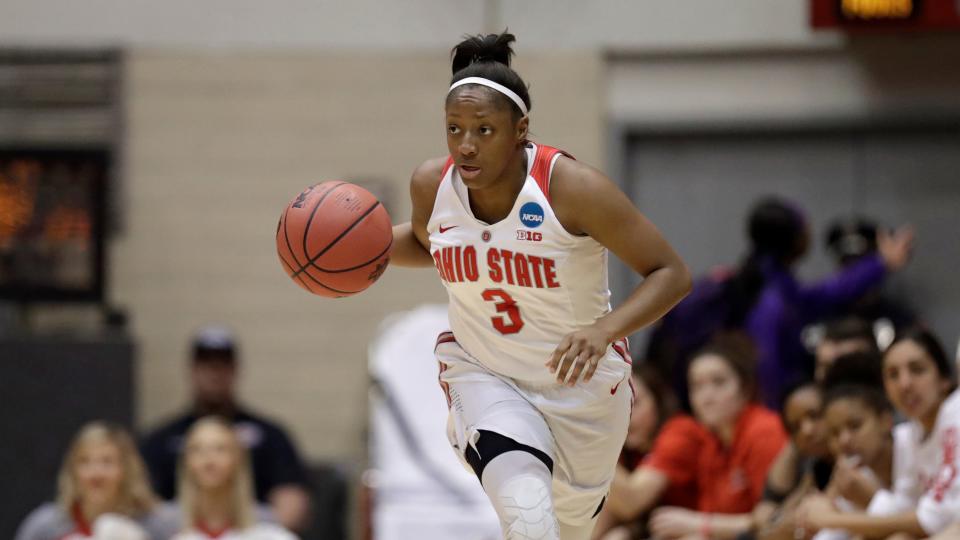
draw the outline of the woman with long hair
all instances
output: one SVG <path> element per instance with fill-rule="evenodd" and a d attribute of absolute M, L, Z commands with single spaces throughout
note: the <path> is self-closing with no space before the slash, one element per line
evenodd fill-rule
<path fill-rule="evenodd" d="M 187 435 L 178 473 L 178 498 L 184 529 L 174 540 L 205 540 L 215 538 L 222 540 L 293 540 L 295 536 L 280 527 L 266 522 L 258 513 L 253 493 L 252 475 L 247 452 L 229 424 L 218 417 L 206 417 L 197 421 Z"/>
<path fill-rule="evenodd" d="M 892 494 L 886 498 L 884 515 L 876 515 L 866 512 L 844 512 L 827 496 L 810 497 L 801 509 L 805 530 L 842 529 L 855 536 L 886 537 L 900 532 L 915 537 L 924 537 L 940 533 L 960 520 L 960 406 L 960 391 L 956 391 L 956 379 L 944 349 L 933 334 L 923 329 L 911 329 L 896 338 L 883 355 L 882 376 L 887 396 L 893 404 L 909 421 L 896 427 L 894 464 L 892 478 Z"/>
<path fill-rule="evenodd" d="M 671 491 L 690 494 L 686 508 L 668 505 L 654 512 L 649 524 L 653 534 L 660 538 L 678 538 L 690 535 L 731 539 L 750 528 L 753 522 L 750 512 L 761 498 L 768 469 L 788 439 L 777 414 L 756 403 L 756 380 L 752 347 L 743 337 L 725 336 L 695 354 L 688 370 L 692 416 L 680 415 L 665 424 L 644 464 L 628 477 L 615 479 L 608 502 L 611 512 L 623 521 L 634 519 L 656 505 L 671 502 L 661 498 Z"/>
<path fill-rule="evenodd" d="M 71 443 L 59 472 L 56 502 L 45 504 L 33 511 L 22 523 L 15 540 L 77 540 L 85 538 L 106 538 L 128 540 L 145 540 L 151 536 L 158 538 L 163 533 L 154 532 L 161 524 L 154 522 L 155 498 L 149 486 L 144 465 L 128 432 L 121 427 L 103 422 L 92 422 L 82 427 Z"/>

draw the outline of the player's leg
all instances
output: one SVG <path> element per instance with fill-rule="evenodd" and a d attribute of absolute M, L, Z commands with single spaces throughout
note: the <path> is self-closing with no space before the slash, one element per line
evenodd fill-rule
<path fill-rule="evenodd" d="M 558 387 L 529 396 L 545 418 L 556 442 L 556 461 L 554 471 L 554 502 L 561 533 L 561 540 L 583 540 L 589 538 L 606 495 L 625 439 L 633 396 L 629 381 L 629 365 L 612 352 L 604 360 L 589 383 L 578 383 L 575 388 Z"/>
<path fill-rule="evenodd" d="M 473 468 L 500 518 L 505 539 L 537 539 L 558 540 L 558 524 L 553 506 L 552 493 L 552 460 L 542 452 L 517 442 L 496 432 L 481 430 L 475 449 L 471 447 L 467 449 L 466 459 Z"/>
<path fill-rule="evenodd" d="M 505 537 L 509 540 L 533 539 L 558 540 L 559 535 L 552 494 L 553 438 L 541 414 L 525 399 L 511 383 L 496 376 L 470 360 L 455 342 L 438 344 L 437 355 L 442 367 L 440 377 L 450 404 L 449 439 L 459 455 L 478 476 L 500 519 Z"/>

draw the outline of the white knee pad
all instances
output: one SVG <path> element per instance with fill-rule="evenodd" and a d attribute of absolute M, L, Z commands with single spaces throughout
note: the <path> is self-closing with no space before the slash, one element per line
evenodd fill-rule
<path fill-rule="evenodd" d="M 558 524 L 553 507 L 551 485 L 552 480 L 549 469 L 538 459 L 527 452 L 511 451 L 494 458 L 484 469 L 482 483 L 500 519 L 504 534 L 505 540 L 559 540 Z"/>

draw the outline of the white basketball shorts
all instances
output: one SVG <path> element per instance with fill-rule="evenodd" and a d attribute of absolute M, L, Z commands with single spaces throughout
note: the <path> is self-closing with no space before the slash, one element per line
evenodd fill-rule
<path fill-rule="evenodd" d="M 573 388 L 558 384 L 531 385 L 501 376 L 489 370 L 460 347 L 452 333 L 446 332 L 439 336 L 435 352 L 440 365 L 439 381 L 446 395 L 449 407 L 448 439 L 465 466 L 464 453 L 469 445 L 475 449 L 480 430 L 492 431 L 545 452 L 553 461 L 553 497 L 558 519 L 566 524 L 576 526 L 590 521 L 607 492 L 626 436 L 633 398 L 629 360 L 624 341 L 612 345 L 588 384 L 580 380 Z"/>

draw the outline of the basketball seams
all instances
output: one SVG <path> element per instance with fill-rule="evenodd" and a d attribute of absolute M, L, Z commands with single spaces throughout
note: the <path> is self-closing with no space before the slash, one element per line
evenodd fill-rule
<path fill-rule="evenodd" d="M 283 223 L 284 239 L 291 256 L 298 267 L 303 268 L 300 264 L 295 252 L 293 250 L 289 237 L 287 227 L 287 214 L 290 209 L 289 203 L 283 214 Z M 336 185 L 326 191 L 321 197 L 315 206 L 313 211 L 315 212 L 320 203 L 324 200 L 328 194 L 341 185 L 345 184 L 347 182 L 343 182 Z M 304 248 L 304 254 L 309 260 L 309 255 L 305 245 Z M 290 277 L 296 277 L 294 274 Z"/>
<path fill-rule="evenodd" d="M 310 264 L 311 267 L 329 274 L 334 274 L 352 271 L 374 263 L 390 251 L 392 244 L 392 237 L 384 250 L 370 259 L 353 267 L 334 270 L 325 268 L 313 263 Z"/>
<path fill-rule="evenodd" d="M 334 273 L 343 272 L 343 270 L 339 271 L 327 271 L 315 264 L 315 261 L 321 257 L 328 251 L 334 247 L 337 243 L 375 210 L 381 203 L 377 201 L 372 205 L 356 220 L 348 227 L 347 227 L 321 251 L 316 255 L 310 258 L 306 248 L 306 240 L 309 235 L 310 222 L 308 221 L 303 234 L 304 238 L 304 252 L 309 258 L 305 264 L 301 266 L 297 272 L 298 275 L 306 270 L 310 267 L 329 273 Z M 371 264 L 372 260 L 365 264 Z"/>
<path fill-rule="evenodd" d="M 282 219 L 284 239 L 289 253 L 300 270 L 289 273 L 290 277 L 296 279 L 307 289 L 312 291 L 312 287 L 304 281 L 301 275 L 305 267 L 301 265 L 293 249 L 289 238 L 287 226 L 287 213 L 289 210 L 289 205 L 282 215 Z M 306 277 L 312 282 L 330 291 L 342 294 L 354 294 L 360 291 L 344 291 L 332 288 L 324 284 L 306 272 Z M 315 206 L 313 211 L 314 213 L 322 201 L 332 192 L 337 188 L 348 183 L 342 182 L 332 187 L 325 192 Z M 291 265 L 284 260 L 283 256 L 278 253 L 282 262 L 288 266 L 293 270 L 293 265 Z M 304 252 L 305 256 L 309 256 L 305 247 Z M 308 259 L 307 264 L 312 264 Z M 314 216 L 312 212 L 310 220 Z"/>
<path fill-rule="evenodd" d="M 331 270 L 316 264 L 317 260 L 330 253 L 333 248 L 343 246 L 339 244 L 350 233 L 359 229 L 380 228 L 380 222 L 385 215 L 382 204 L 374 198 L 372 204 L 315 255 L 310 255 L 309 244 L 310 230 L 316 216 L 320 214 L 320 208 L 328 196 L 344 185 L 353 186 L 347 182 L 339 182 L 332 185 L 327 185 L 322 193 L 315 193 L 319 196 L 304 223 L 302 214 L 295 216 L 295 232 L 303 238 L 302 249 L 305 261 L 301 262 L 292 245 L 296 239 L 289 236 L 289 215 L 293 202 L 284 210 L 277 228 L 278 255 L 288 275 L 304 288 L 311 292 L 325 296 L 332 296 L 317 291 L 324 290 L 341 297 L 355 294 L 367 288 L 367 284 L 356 290 L 343 290 L 332 287 L 321 281 L 325 275 L 336 274 L 343 274 L 353 271 L 364 272 L 363 268 L 376 264 L 380 265 L 366 278 L 371 284 L 382 272 L 381 268 L 387 264 L 393 243 L 392 233 L 382 251 L 367 261 L 359 264 L 349 261 L 350 268 Z M 360 200 L 370 200 L 362 189 L 355 194 L 360 196 Z M 348 280 L 343 285 L 353 288 L 361 284 Z M 335 255 L 343 249 L 339 249 L 333 253 L 333 260 L 341 259 L 342 255 Z M 348 191 L 345 200 L 349 201 L 355 192 Z M 320 276 L 313 275 L 311 268 L 321 272 Z M 373 214 L 381 206 L 380 214 Z M 375 221 L 369 221 L 374 215 Z M 282 253 L 285 246 L 287 253 Z M 316 183 L 313 187 L 323 185 Z M 280 229 L 283 229 L 281 240 Z"/>
<path fill-rule="evenodd" d="M 283 232 L 288 251 L 290 255 L 299 266 L 295 253 L 292 250 L 287 233 L 286 223 L 287 221 L 287 211 L 284 211 L 278 224 L 277 236 L 279 237 L 281 227 Z M 278 255 L 282 263 L 290 269 L 287 272 L 291 277 L 299 281 L 306 289 L 310 290 L 309 285 L 299 276 L 294 275 L 294 267 L 286 261 L 284 256 L 278 250 Z"/>
<path fill-rule="evenodd" d="M 318 209 L 326 198 L 340 187 L 347 184 L 347 182 L 342 182 L 333 186 L 324 193 L 315 204 L 304 227 L 303 235 L 303 252 L 307 260 L 307 263 L 299 269 L 302 271 L 306 265 L 311 265 L 315 258 L 311 260 L 307 244 L 310 227 Z M 323 253 L 339 240 L 339 236 L 321 252 L 318 256 L 322 255 Z"/>

